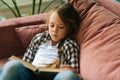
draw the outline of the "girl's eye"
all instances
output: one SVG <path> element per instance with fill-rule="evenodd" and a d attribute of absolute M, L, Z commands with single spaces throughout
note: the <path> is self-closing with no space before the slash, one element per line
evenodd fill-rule
<path fill-rule="evenodd" d="M 54 25 L 52 24 L 50 24 L 50 27 L 54 27 Z"/>

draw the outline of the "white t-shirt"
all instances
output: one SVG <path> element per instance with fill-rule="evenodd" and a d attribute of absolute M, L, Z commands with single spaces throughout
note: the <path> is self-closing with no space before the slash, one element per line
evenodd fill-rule
<path fill-rule="evenodd" d="M 40 46 L 39 47 L 39 48 L 32 63 L 32 65 L 36 66 L 37 67 L 45 67 L 52 63 L 54 63 L 58 58 L 58 49 L 56 44 L 56 46 L 52 46 L 52 41 L 51 40 L 49 41 L 44 44 Z"/>

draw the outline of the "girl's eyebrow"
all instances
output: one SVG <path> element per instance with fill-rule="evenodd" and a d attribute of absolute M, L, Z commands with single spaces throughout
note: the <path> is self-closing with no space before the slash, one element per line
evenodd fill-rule
<path fill-rule="evenodd" d="M 56 25 L 62 26 L 65 24 L 58 24 Z M 54 22 L 50 22 L 48 23 L 54 24 Z"/>

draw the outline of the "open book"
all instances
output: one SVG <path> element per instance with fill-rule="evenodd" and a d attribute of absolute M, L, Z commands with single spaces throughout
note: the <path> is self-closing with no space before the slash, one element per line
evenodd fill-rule
<path fill-rule="evenodd" d="M 28 62 L 25 61 L 20 58 L 13 55 L 13 56 L 10 57 L 9 60 L 16 60 L 20 62 L 26 67 L 31 70 L 35 72 L 55 72 L 56 73 L 62 71 L 62 69 L 49 68 L 46 68 L 36 67 Z"/>

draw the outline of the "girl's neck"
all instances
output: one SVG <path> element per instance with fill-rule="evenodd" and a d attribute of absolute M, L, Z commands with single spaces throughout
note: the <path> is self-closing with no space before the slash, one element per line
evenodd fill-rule
<path fill-rule="evenodd" d="M 54 46 L 58 43 L 52 40 L 52 46 Z"/>

